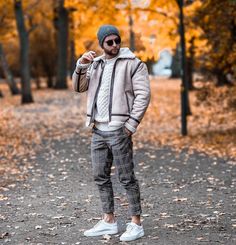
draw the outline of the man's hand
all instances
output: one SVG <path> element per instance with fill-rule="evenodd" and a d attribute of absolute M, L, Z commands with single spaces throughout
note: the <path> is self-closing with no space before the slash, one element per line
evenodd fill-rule
<path fill-rule="evenodd" d="M 124 126 L 125 131 L 129 137 L 130 136 L 132 135 L 132 132 L 125 127 Z"/>
<path fill-rule="evenodd" d="M 96 53 L 94 51 L 91 51 L 84 53 L 80 59 L 80 63 L 82 64 L 86 64 L 91 63 L 96 56 Z"/>

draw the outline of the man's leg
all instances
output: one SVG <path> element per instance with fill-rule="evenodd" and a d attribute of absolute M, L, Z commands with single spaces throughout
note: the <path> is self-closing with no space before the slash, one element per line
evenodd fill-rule
<path fill-rule="evenodd" d="M 118 233 L 118 229 L 117 222 L 115 222 L 113 213 L 114 211 L 114 202 L 112 184 L 110 178 L 111 169 L 112 161 L 112 155 L 102 135 L 95 132 L 95 129 L 92 137 L 91 148 L 92 161 L 94 180 L 98 187 L 102 204 L 104 214 L 104 218 L 98 222 L 95 226 L 90 229 L 85 231 L 84 235 L 89 237 L 98 236 L 106 234 L 114 234 Z"/>
<path fill-rule="evenodd" d="M 112 184 L 110 177 L 112 162 L 112 154 L 105 141 L 103 137 L 95 132 L 94 131 L 92 138 L 91 151 L 93 171 L 93 174 L 95 182 L 98 187 L 101 201 L 102 203 L 102 207 L 104 214 L 104 220 L 107 222 L 114 222 L 114 198 Z"/>
<path fill-rule="evenodd" d="M 124 127 L 122 128 L 119 133 L 112 138 L 110 142 L 113 155 L 114 162 L 116 166 L 117 171 L 120 182 L 126 190 L 128 200 L 129 204 L 129 209 L 132 219 L 133 220 L 129 223 L 127 225 L 126 231 L 120 236 L 120 241 L 132 241 L 140 238 L 144 236 L 144 230 L 141 224 L 140 219 L 141 210 L 140 195 L 139 185 L 134 173 L 133 150 L 132 137 L 127 134 Z"/>
<path fill-rule="evenodd" d="M 115 136 L 110 140 L 113 156 L 114 163 L 117 171 L 119 180 L 126 190 L 128 200 L 129 204 L 129 210 L 132 217 L 132 222 L 140 226 L 140 216 L 141 212 L 140 193 L 139 185 L 134 173 L 133 150 L 132 137 L 127 135 L 123 128 L 120 133 Z"/>

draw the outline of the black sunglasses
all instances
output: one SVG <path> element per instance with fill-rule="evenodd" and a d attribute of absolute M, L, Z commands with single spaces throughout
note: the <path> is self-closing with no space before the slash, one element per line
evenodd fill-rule
<path fill-rule="evenodd" d="M 110 40 L 106 41 L 106 43 L 108 46 L 112 46 L 115 41 L 116 46 L 117 44 L 118 46 L 121 42 L 121 40 L 119 37 L 113 40 Z"/>

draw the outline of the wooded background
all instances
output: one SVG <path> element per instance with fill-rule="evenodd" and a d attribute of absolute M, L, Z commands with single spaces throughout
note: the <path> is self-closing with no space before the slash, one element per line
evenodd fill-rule
<path fill-rule="evenodd" d="M 93 50 L 101 55 L 102 51 L 98 44 L 96 34 L 100 25 L 109 23 L 117 26 L 121 30 L 122 46 L 128 47 L 147 64 L 151 75 L 152 73 L 151 65 L 157 61 L 163 48 L 173 55 L 172 78 L 150 76 L 152 93 L 150 105 L 134 139 L 136 147 L 141 148 L 146 145 L 169 147 L 179 150 L 195 151 L 235 159 L 236 155 L 236 88 L 235 84 L 236 70 L 236 0 L 197 0 L 193 1 L 171 0 L 128 0 L 124 1 L 92 0 L 5 0 L 0 2 L 0 168 L 2 185 L 17 179 L 24 179 L 32 162 L 26 159 L 35 159 L 38 151 L 53 148 L 53 140 L 73 139 L 77 134 L 88 136 L 91 131 L 84 126 L 86 95 L 72 92 L 71 83 L 71 75 L 75 67 L 76 60 L 87 50 Z M 188 134 L 183 138 L 181 134 L 181 101 L 183 90 L 181 79 L 183 69 L 181 63 L 180 16 L 181 2 L 183 4 L 186 50 L 186 70 L 187 86 L 190 91 L 187 101 Z M 48 142 L 46 148 L 43 142 Z M 80 147 L 74 146 L 79 151 Z"/>
<path fill-rule="evenodd" d="M 158 58 L 160 51 L 166 48 L 170 50 L 174 57 L 172 67 L 172 77 L 179 77 L 180 44 L 179 31 L 179 0 L 121 0 L 115 1 L 101 0 L 97 1 L 93 0 L 46 0 L 5 0 L 0 2 L 0 51 L 1 63 L 0 76 L 4 78 L 13 94 L 18 94 L 22 91 L 22 103 L 34 102 L 30 82 L 35 81 L 39 89 L 41 79 L 46 78 L 48 88 L 67 89 L 67 79 L 74 69 L 76 60 L 84 51 L 92 49 L 100 53 L 96 33 L 100 25 L 107 23 L 115 25 L 120 29 L 122 38 L 122 45 L 130 47 L 150 67 Z M 189 88 L 193 90 L 193 72 L 201 73 L 206 81 L 213 81 L 217 86 L 234 84 L 236 73 L 236 1 L 232 0 L 189 0 L 184 2 L 184 6 L 186 49 L 187 62 L 186 66 Z M 21 86 L 16 84 L 15 77 L 20 77 Z"/>

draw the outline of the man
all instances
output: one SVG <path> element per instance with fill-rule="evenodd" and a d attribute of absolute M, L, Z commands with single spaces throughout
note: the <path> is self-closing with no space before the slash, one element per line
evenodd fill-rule
<path fill-rule="evenodd" d="M 142 119 L 150 101 L 150 86 L 147 68 L 145 64 L 138 59 L 128 48 L 120 48 L 121 44 L 120 34 L 117 28 L 111 25 L 102 25 L 98 31 L 97 35 L 100 45 L 105 53 L 97 58 L 95 52 L 91 51 L 84 53 L 77 63 L 72 79 L 73 85 L 73 89 L 78 92 L 82 92 L 87 91 L 87 126 L 93 126 L 93 131 L 91 147 L 91 151 L 94 180 L 98 187 L 104 215 L 103 219 L 91 229 L 84 232 L 84 236 L 97 236 L 107 234 L 114 234 L 118 233 L 117 223 L 114 216 L 114 202 L 112 184 L 110 177 L 112 163 L 114 163 L 119 180 L 121 184 L 126 190 L 131 218 L 131 223 L 128 224 L 126 231 L 120 238 L 121 241 L 131 241 L 140 238 L 145 234 L 140 220 L 141 210 L 139 185 L 134 173 L 133 153 L 132 144 L 132 135 L 136 130 L 139 124 Z"/>

